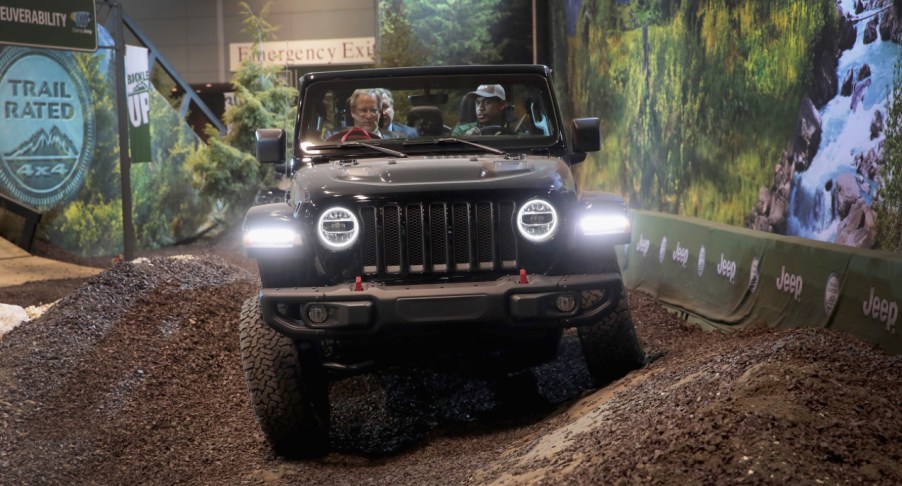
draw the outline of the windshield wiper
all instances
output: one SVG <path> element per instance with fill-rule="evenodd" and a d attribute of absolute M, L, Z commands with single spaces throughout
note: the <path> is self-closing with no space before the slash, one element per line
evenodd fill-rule
<path fill-rule="evenodd" d="M 498 155 L 506 155 L 505 151 L 486 145 L 462 139 L 450 137 L 440 138 L 430 140 L 414 141 L 407 141 L 401 145 L 405 146 L 424 145 L 456 143 L 466 144 Z"/>
<path fill-rule="evenodd" d="M 304 152 L 314 157 L 320 156 L 324 155 L 316 152 L 323 149 L 340 149 L 356 147 L 365 147 L 380 152 L 391 155 L 398 158 L 406 158 L 410 156 L 406 153 L 394 150 L 381 146 L 359 141 L 353 141 L 351 142 L 343 142 L 333 145 L 311 145 L 302 147 Z"/>

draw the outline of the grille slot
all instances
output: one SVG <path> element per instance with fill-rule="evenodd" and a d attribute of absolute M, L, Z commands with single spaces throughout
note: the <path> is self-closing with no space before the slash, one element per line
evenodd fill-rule
<path fill-rule="evenodd" d="M 425 244 L 424 235 L 423 220 L 424 214 L 422 205 L 418 204 L 411 204 L 407 206 L 407 214 L 408 258 L 409 271 L 413 273 L 422 273 L 425 269 L 425 252 L 426 248 Z"/>
<path fill-rule="evenodd" d="M 471 230 L 469 214 L 469 204 L 465 203 L 455 203 L 453 206 L 453 223 L 452 230 L 454 253 L 453 269 L 456 271 L 469 271 L 471 258 Z"/>
<path fill-rule="evenodd" d="M 493 211 L 490 203 L 485 202 L 481 202 L 476 204 L 477 251 L 477 262 L 479 270 L 492 270 L 494 266 L 494 226 Z"/>
<path fill-rule="evenodd" d="M 384 222 L 383 226 L 385 243 L 384 248 L 385 264 L 387 273 L 400 273 L 401 269 L 401 250 L 402 246 L 401 237 L 401 211 L 399 206 L 395 205 L 388 205 L 384 207 Z"/>
<path fill-rule="evenodd" d="M 432 265 L 433 272 L 443 272 L 448 270 L 448 224 L 446 211 L 446 207 L 444 203 L 434 203 L 430 205 L 430 229 L 432 248 L 431 247 Z"/>
<path fill-rule="evenodd" d="M 516 268 L 517 248 L 513 219 L 516 206 L 514 202 L 454 201 L 455 202 L 403 203 L 385 203 L 381 206 L 364 206 L 360 208 L 362 231 L 362 253 L 363 273 L 369 275 L 429 274 L 464 273 L 502 269 L 511 270 Z"/>
<path fill-rule="evenodd" d="M 512 202 L 502 202 L 500 205 L 499 231 L 501 243 L 501 254 L 502 268 L 506 270 L 517 268 L 517 251 L 515 233 L 515 204 Z"/>
<path fill-rule="evenodd" d="M 365 274 L 375 274 L 378 270 L 378 236 L 376 232 L 377 227 L 376 222 L 376 207 L 365 207 L 360 210 L 362 229 L 363 229 L 362 236 L 363 240 L 362 251 L 362 261 Z"/>

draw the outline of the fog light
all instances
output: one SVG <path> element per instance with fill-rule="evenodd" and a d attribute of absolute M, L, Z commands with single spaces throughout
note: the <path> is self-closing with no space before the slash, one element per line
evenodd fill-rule
<path fill-rule="evenodd" d="M 555 300 L 555 304 L 558 310 L 562 312 L 567 313 L 571 312 L 575 309 L 576 305 L 576 301 L 575 297 L 571 294 L 562 294 L 557 296 Z"/>
<path fill-rule="evenodd" d="M 320 324 L 325 322 L 328 317 L 328 312 L 327 308 L 323 305 L 319 304 L 309 305 L 307 311 L 307 316 L 310 321 L 316 324 Z"/>

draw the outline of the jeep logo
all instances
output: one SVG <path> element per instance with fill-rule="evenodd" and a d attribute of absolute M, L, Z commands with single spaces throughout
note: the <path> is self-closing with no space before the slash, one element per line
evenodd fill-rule
<path fill-rule="evenodd" d="M 754 293 L 757 287 L 760 275 L 759 268 L 759 261 L 757 257 L 752 260 L 750 267 L 749 288 L 749 293 Z"/>
<path fill-rule="evenodd" d="M 699 254 L 697 266 L 697 273 L 699 277 L 702 277 L 704 271 L 706 259 L 706 250 L 704 245 L 702 245 L 699 250 Z"/>
<path fill-rule="evenodd" d="M 650 243 L 648 239 L 644 237 L 644 234 L 641 234 L 639 240 L 636 244 L 636 252 L 641 254 L 645 257 L 646 256 L 650 246 Z"/>
<path fill-rule="evenodd" d="M 825 289 L 824 306 L 825 314 L 829 316 L 832 312 L 834 307 L 840 296 L 841 282 L 837 273 L 834 272 L 829 275 L 826 283 L 825 284 Z"/>
<path fill-rule="evenodd" d="M 659 254 L 659 263 L 663 264 L 665 258 L 667 246 L 667 239 L 666 235 L 662 237 Z"/>
<path fill-rule="evenodd" d="M 688 248 L 682 247 L 680 242 L 677 242 L 676 247 L 672 253 L 672 260 L 681 264 L 682 267 L 685 268 L 688 261 L 689 256 L 689 252 Z"/>
<path fill-rule="evenodd" d="M 793 296 L 794 300 L 799 302 L 803 287 L 803 278 L 799 275 L 792 274 L 785 271 L 785 264 L 781 268 L 781 275 L 776 280 L 776 286 L 778 290 L 788 293 Z"/>
<path fill-rule="evenodd" d="M 885 328 L 888 332 L 895 333 L 895 324 L 898 314 L 898 305 L 896 301 L 890 301 L 875 294 L 875 288 L 871 286 L 869 297 L 863 303 L 862 307 L 863 313 L 866 317 L 870 317 L 877 320 L 885 325 Z"/>
<path fill-rule="evenodd" d="M 733 282 L 736 274 L 737 266 L 735 261 L 727 260 L 722 252 L 720 260 L 717 266 L 717 274 L 728 279 L 732 286 Z"/>

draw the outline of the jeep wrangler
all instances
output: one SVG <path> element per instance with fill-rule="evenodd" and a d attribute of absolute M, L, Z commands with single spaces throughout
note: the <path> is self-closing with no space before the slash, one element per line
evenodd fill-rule
<path fill-rule="evenodd" d="M 631 241 L 630 215 L 621 196 L 579 190 L 570 168 L 601 147 L 599 118 L 573 119 L 566 131 L 554 95 L 550 68 L 534 65 L 366 69 L 306 74 L 300 83 L 297 120 L 289 150 L 284 129 L 258 129 L 255 155 L 261 163 L 283 164 L 288 187 L 283 200 L 250 208 L 242 225 L 245 252 L 257 261 L 262 290 L 243 304 L 239 326 L 242 364 L 252 405 L 262 431 L 277 455 L 309 457 L 327 452 L 330 417 L 329 381 L 381 365 L 452 366 L 488 377 L 505 377 L 555 359 L 564 329 L 575 327 L 589 372 L 599 387 L 644 364 L 644 356 L 631 320 L 614 246 Z M 394 99 L 393 116 L 375 109 L 387 89 Z M 478 112 L 490 97 L 501 115 L 493 120 Z M 454 136 L 456 126 L 480 127 Z M 403 130 L 391 130 L 393 125 L 409 123 Z"/>

